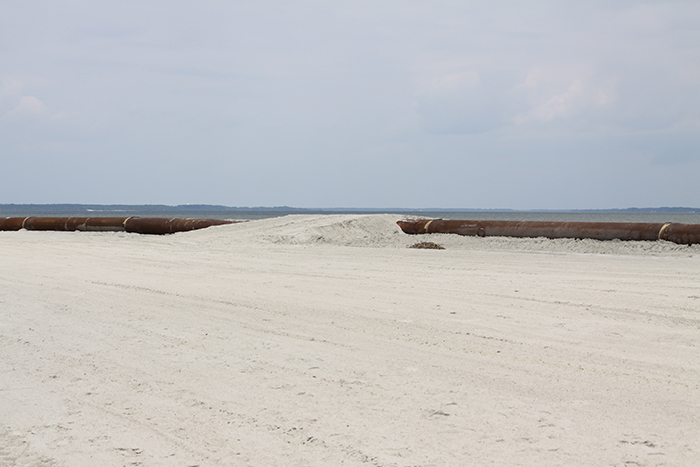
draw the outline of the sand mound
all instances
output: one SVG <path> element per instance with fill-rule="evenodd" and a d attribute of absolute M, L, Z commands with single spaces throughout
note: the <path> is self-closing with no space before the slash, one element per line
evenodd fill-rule
<path fill-rule="evenodd" d="M 255 243 L 310 246 L 317 245 L 382 248 L 405 248 L 420 241 L 438 243 L 447 249 L 470 250 L 497 250 L 627 255 L 669 255 L 692 256 L 700 254 L 700 245 L 687 246 L 661 241 L 656 242 L 640 241 L 609 241 L 565 239 L 490 237 L 468 237 L 450 234 L 408 235 L 403 233 L 396 223 L 405 216 L 387 214 L 371 215 L 295 215 L 252 221 L 231 225 L 214 227 L 200 231 L 177 234 L 180 238 L 220 244 L 250 242 Z"/>
<path fill-rule="evenodd" d="M 402 247 L 410 241 L 409 236 L 403 233 L 395 223 L 401 216 L 391 215 L 290 215 L 282 217 L 250 221 L 242 223 L 211 228 L 185 234 L 190 238 L 200 241 L 223 242 L 244 242 L 292 245 L 330 245 L 368 247 Z"/>

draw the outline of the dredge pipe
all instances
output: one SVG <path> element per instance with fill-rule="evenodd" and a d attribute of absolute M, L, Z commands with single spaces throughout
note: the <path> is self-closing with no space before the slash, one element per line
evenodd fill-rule
<path fill-rule="evenodd" d="M 29 230 L 46 231 L 124 231 L 123 224 L 124 218 L 102 217 L 93 218 L 83 217 L 70 217 L 66 218 L 56 217 L 30 217 L 23 219 L 22 228 Z"/>
<path fill-rule="evenodd" d="M 3 218 L 0 218 L 0 231 L 17 231 L 21 229 L 23 223 L 26 218 L 12 218 L 7 217 Z"/>
<path fill-rule="evenodd" d="M 221 225 L 235 223 L 231 221 L 212 219 L 192 219 L 174 218 L 170 219 L 162 218 L 148 218 L 130 217 L 125 220 L 123 225 L 127 232 L 146 234 L 167 234 L 171 233 L 195 230 L 217 225 Z"/>
<path fill-rule="evenodd" d="M 43 231 L 123 231 L 144 234 L 168 234 L 205 228 L 216 225 L 232 224 L 241 221 L 231 221 L 216 219 L 148 218 L 130 217 L 25 217 L 23 218 L 0 218 L 0 231 L 17 231 L 21 229 Z"/>
<path fill-rule="evenodd" d="M 680 244 L 700 244 L 700 224 L 660 223 L 557 222 L 517 221 L 492 221 L 427 219 L 425 220 L 401 220 L 396 223 L 406 234 L 448 233 L 471 236 L 545 237 L 553 239 L 558 238 L 587 238 L 601 240 L 665 240 Z"/>

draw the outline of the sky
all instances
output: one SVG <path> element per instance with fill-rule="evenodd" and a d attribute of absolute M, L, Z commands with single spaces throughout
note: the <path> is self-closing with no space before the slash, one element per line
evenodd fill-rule
<path fill-rule="evenodd" d="M 700 1 L 392 1 L 388 0 L 318 1 L 158 1 L 3 0 L 0 6 L 0 203 L 170 204 L 371 208 L 586 209 L 675 206 L 700 207 Z"/>

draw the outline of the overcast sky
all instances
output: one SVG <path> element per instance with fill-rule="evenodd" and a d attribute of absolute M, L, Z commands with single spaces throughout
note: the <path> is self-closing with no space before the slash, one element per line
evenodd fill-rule
<path fill-rule="evenodd" d="M 700 2 L 576 1 L 208 1 L 3 1 L 0 7 L 0 203 L 211 204 L 246 206 L 568 209 L 679 206 L 700 207 Z"/>

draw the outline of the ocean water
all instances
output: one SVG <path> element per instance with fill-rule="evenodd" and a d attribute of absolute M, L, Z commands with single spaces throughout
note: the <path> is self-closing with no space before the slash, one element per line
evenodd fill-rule
<path fill-rule="evenodd" d="M 671 222 L 693 224 L 700 224 L 700 210 L 693 212 L 606 211 L 511 211 L 401 210 L 381 209 L 363 210 L 351 210 L 276 208 L 221 208 L 214 206 L 205 206 L 190 210 L 185 206 L 126 206 L 122 207 L 100 206 L 58 205 L 50 206 L 28 205 L 0 205 L 0 217 L 129 217 L 202 218 L 240 220 L 250 220 L 277 217 L 294 214 L 396 214 L 400 216 L 468 220 L 548 221 L 559 222 L 629 222 L 660 223 Z"/>

